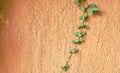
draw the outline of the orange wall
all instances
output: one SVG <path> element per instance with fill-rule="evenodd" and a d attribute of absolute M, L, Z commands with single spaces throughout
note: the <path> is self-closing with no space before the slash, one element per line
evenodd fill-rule
<path fill-rule="evenodd" d="M 60 73 L 61 69 L 60 70 L 60 66 L 65 64 L 69 55 L 68 50 L 74 47 L 74 45 L 70 42 L 75 38 L 73 33 L 77 31 L 76 26 L 80 21 L 79 21 L 78 17 L 82 14 L 78 7 L 74 5 L 73 0 L 40 0 L 13 0 L 10 5 L 7 9 L 9 9 L 8 12 L 5 9 L 5 17 L 1 25 L 2 25 L 1 36 L 1 48 L 0 50 L 1 54 L 0 69 L 0 73 Z M 85 42 L 80 46 L 78 48 L 82 50 L 78 52 L 79 53 L 73 55 L 71 60 L 70 61 L 70 67 L 68 71 L 65 73 L 120 73 L 120 8 L 120 1 L 118 0 L 89 0 L 86 2 L 90 3 L 94 3 L 98 5 L 100 9 L 101 13 L 101 15 L 97 16 L 91 16 L 87 23 L 90 29 L 87 32 L 87 34 L 85 38 Z"/>

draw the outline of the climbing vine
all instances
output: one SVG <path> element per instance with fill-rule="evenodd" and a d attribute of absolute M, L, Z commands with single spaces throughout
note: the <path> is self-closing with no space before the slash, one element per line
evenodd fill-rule
<path fill-rule="evenodd" d="M 99 12 L 99 9 L 97 5 L 95 4 L 87 4 L 85 0 L 74 0 L 74 2 L 78 7 L 79 5 L 79 9 L 84 13 L 78 18 L 83 21 L 78 25 L 77 24 L 77 29 L 81 31 L 77 32 L 75 32 L 74 36 L 75 35 L 77 39 L 75 39 L 71 42 L 76 46 L 74 48 L 69 50 L 70 55 L 69 56 L 67 61 L 64 66 L 61 66 L 62 71 L 60 72 L 62 73 L 63 71 L 67 71 L 69 67 L 69 62 L 71 58 L 71 56 L 75 53 L 79 51 L 79 48 L 78 50 L 77 46 L 82 44 L 84 41 L 84 36 L 86 35 L 86 31 L 85 31 L 88 27 L 86 24 L 87 20 L 89 15 L 94 14 Z"/>

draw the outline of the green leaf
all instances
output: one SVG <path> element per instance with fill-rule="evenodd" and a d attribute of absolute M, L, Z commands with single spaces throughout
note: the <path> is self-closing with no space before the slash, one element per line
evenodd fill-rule
<path fill-rule="evenodd" d="M 76 32 L 75 35 L 77 37 L 82 37 L 87 33 L 84 31 L 80 32 Z"/>
<path fill-rule="evenodd" d="M 67 63 L 66 65 L 61 67 L 62 70 L 67 71 L 67 70 L 69 67 L 69 65 Z"/>
<path fill-rule="evenodd" d="M 74 0 L 74 3 L 77 4 L 81 2 L 83 3 L 85 0 Z"/>
<path fill-rule="evenodd" d="M 73 40 L 72 43 L 80 45 L 83 41 L 82 37 L 81 39 L 78 40 L 78 39 Z"/>
<path fill-rule="evenodd" d="M 80 32 L 76 32 L 75 35 L 77 37 L 82 37 L 81 33 Z"/>
<path fill-rule="evenodd" d="M 89 4 L 90 8 L 90 11 L 89 9 L 88 14 L 90 14 L 94 13 L 99 12 L 99 10 L 97 6 L 98 5 L 93 4 Z"/>
<path fill-rule="evenodd" d="M 69 53 L 74 53 L 78 52 L 78 49 L 74 48 L 74 49 L 69 50 Z"/>
<path fill-rule="evenodd" d="M 88 5 L 92 8 L 97 7 L 97 5 L 95 4 L 90 4 Z"/>
<path fill-rule="evenodd" d="M 79 0 L 74 0 L 74 3 L 77 4 L 81 1 Z"/>
<path fill-rule="evenodd" d="M 83 24 L 79 24 L 77 27 L 77 29 L 86 28 L 88 27 L 86 25 L 82 23 Z"/>
<path fill-rule="evenodd" d="M 83 36 L 87 33 L 84 31 L 82 31 L 81 34 Z"/>
<path fill-rule="evenodd" d="M 81 9 L 84 13 L 86 10 L 84 6 L 80 6 L 80 11 Z"/>
<path fill-rule="evenodd" d="M 93 12 L 93 10 L 91 8 L 88 12 L 88 14 L 92 14 Z"/>
<path fill-rule="evenodd" d="M 81 9 L 84 13 L 88 8 L 90 6 L 87 5 L 85 6 L 80 6 L 80 11 Z"/>
<path fill-rule="evenodd" d="M 86 20 L 87 16 L 87 14 L 83 14 L 85 15 L 80 16 L 80 19 L 84 21 Z"/>

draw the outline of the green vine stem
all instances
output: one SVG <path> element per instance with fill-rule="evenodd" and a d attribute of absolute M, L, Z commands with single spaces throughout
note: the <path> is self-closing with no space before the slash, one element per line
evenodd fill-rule
<path fill-rule="evenodd" d="M 63 71 L 67 71 L 69 67 L 69 62 L 73 54 L 79 51 L 79 48 L 78 50 L 77 46 L 82 44 L 84 41 L 84 36 L 86 35 L 86 31 L 84 31 L 88 28 L 86 24 L 88 17 L 90 14 L 94 14 L 99 12 L 99 10 L 96 4 L 88 4 L 84 1 L 86 0 L 74 0 L 74 3 L 80 7 L 80 9 L 83 13 L 79 18 L 79 19 L 83 21 L 78 25 L 77 24 L 77 29 L 81 31 L 77 32 L 75 32 L 75 35 L 77 39 L 75 39 L 71 42 L 76 46 L 74 48 L 69 50 L 70 55 L 69 56 L 67 61 L 64 66 L 61 66 L 62 71 L 59 73 L 62 73 Z M 79 5 L 80 3 L 80 6 Z"/>

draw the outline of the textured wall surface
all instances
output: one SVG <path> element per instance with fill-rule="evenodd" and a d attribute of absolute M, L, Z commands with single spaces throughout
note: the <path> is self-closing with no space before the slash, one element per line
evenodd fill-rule
<path fill-rule="evenodd" d="M 2 47 L 0 50 L 1 54 L 0 55 L 0 73 L 60 73 L 61 69 L 60 70 L 60 66 L 65 64 L 69 55 L 68 50 L 74 47 L 74 46 L 71 42 L 71 41 L 76 38 L 74 36 L 74 32 L 79 31 L 76 29 L 76 25 L 80 22 L 78 18 L 82 13 L 76 5 L 74 5 L 73 0 L 19 0 L 14 0 L 13 2 L 12 0 L 9 10 L 10 11 L 5 14 L 7 14 L 5 19 L 4 17 L 3 27 L 1 31 Z M 87 30 L 87 34 L 85 37 L 85 41 L 81 46 L 77 47 L 82 50 L 78 52 L 79 53 L 73 55 L 70 61 L 70 67 L 68 71 L 63 73 L 120 73 L 120 8 L 120 0 L 89 0 L 86 2 L 90 3 L 94 3 L 98 5 L 100 9 L 101 13 L 101 15 L 97 16 L 91 16 L 87 23 L 88 27 L 89 25 L 89 30 Z"/>

